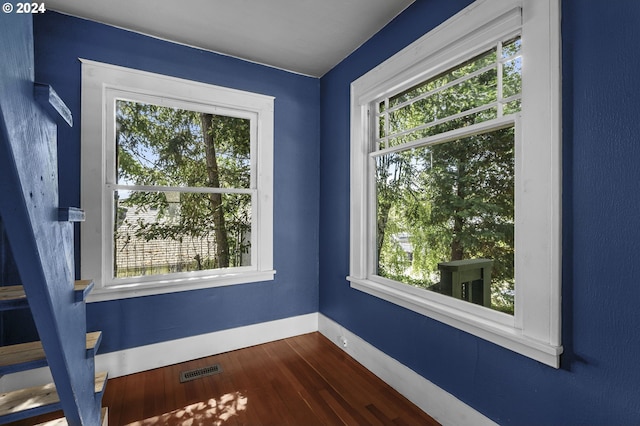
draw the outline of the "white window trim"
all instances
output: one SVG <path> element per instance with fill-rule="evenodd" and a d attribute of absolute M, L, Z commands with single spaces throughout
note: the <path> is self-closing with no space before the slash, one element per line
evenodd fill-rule
<path fill-rule="evenodd" d="M 80 58 L 82 63 L 81 202 L 86 214 L 86 220 L 81 226 L 81 276 L 93 279 L 96 286 L 88 298 L 88 302 L 143 296 L 246 283 L 273 280 L 273 162 L 274 104 L 273 97 L 101 63 Z M 108 114 L 114 115 L 113 104 L 114 97 L 125 97 L 128 93 L 135 99 L 143 99 L 148 96 L 165 97 L 171 106 L 197 104 L 199 110 L 221 113 L 232 110 L 252 118 L 252 130 L 258 139 L 251 154 L 257 156 L 251 182 L 253 215 L 252 250 L 252 266 L 182 273 L 178 275 L 159 275 L 150 280 L 146 277 L 133 281 L 128 279 L 115 284 L 108 279 L 111 275 L 111 231 L 113 210 L 110 192 L 105 189 L 111 182 L 105 164 L 108 149 L 113 150 L 114 133 L 107 126 Z"/>
<path fill-rule="evenodd" d="M 558 369 L 562 351 L 561 340 L 561 197 L 560 0 L 478 0 L 424 36 L 355 81 L 351 84 L 351 155 L 350 274 L 347 278 L 352 287 L 455 327 Z M 497 37 L 511 35 L 515 31 L 521 32 L 523 64 L 522 113 L 516 120 L 516 262 L 516 314 L 512 316 L 429 291 L 413 287 L 375 276 L 373 262 L 367 247 L 375 247 L 371 214 L 375 188 L 367 172 L 372 165 L 369 155 L 370 122 L 367 118 L 369 105 L 373 102 L 406 89 L 457 64 L 461 60 L 481 51 Z"/>

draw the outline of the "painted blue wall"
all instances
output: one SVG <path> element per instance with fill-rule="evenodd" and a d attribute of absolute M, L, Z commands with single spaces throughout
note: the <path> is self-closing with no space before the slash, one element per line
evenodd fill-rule
<path fill-rule="evenodd" d="M 623 425 L 640 424 L 640 320 L 639 309 L 640 197 L 637 188 L 640 177 L 640 79 L 640 53 L 635 42 L 640 39 L 640 1 L 604 2 L 600 0 L 563 0 L 563 176 L 563 342 L 565 349 L 560 369 L 556 370 L 438 322 L 350 288 L 345 278 L 348 273 L 349 195 L 349 83 L 354 80 L 471 2 L 466 0 L 438 1 L 417 0 L 408 10 L 321 79 L 321 116 L 320 311 L 500 424 L 608 424 Z"/>
<path fill-rule="evenodd" d="M 103 330 L 101 353 L 304 314 L 318 311 L 319 112 L 319 80 L 163 41 L 134 33 L 52 12 L 34 16 L 36 79 L 52 85 L 74 114 L 76 125 L 71 129 L 61 129 L 59 134 L 60 164 L 60 191 L 61 205 L 79 206 L 81 101 L 80 58 L 84 58 L 268 95 L 275 96 L 274 225 L 274 266 L 277 271 L 274 281 L 89 304 L 87 310 L 88 330 Z"/>

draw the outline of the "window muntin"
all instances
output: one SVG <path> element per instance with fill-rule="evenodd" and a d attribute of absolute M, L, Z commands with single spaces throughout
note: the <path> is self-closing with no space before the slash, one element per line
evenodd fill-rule
<path fill-rule="evenodd" d="M 273 97 L 85 60 L 82 60 L 81 201 L 87 219 L 81 226 L 81 274 L 94 279 L 95 287 L 89 301 L 106 300 L 252 282 L 272 280 L 275 273 L 273 269 Z M 211 210 L 217 197 L 228 238 L 216 236 L 216 220 L 208 221 L 203 219 Z M 215 154 L 206 152 L 204 127 L 213 128 Z M 217 241 L 226 241 L 229 248 L 228 261 L 215 256 Z M 214 165 L 218 168 L 218 182 L 213 181 L 209 171 Z M 158 258 L 158 244 L 166 249 L 165 258 Z M 186 224 L 190 231 L 182 236 Z M 123 229 L 125 222 L 134 228 Z M 190 173 L 179 173 L 188 168 Z"/>
<path fill-rule="evenodd" d="M 494 47 L 444 72 L 402 92 L 388 97 L 375 103 L 377 132 L 376 145 L 380 150 L 406 143 L 416 141 L 454 129 L 479 123 L 506 115 L 518 112 L 520 108 L 522 68 L 521 55 L 521 37 L 517 36 L 497 42 Z"/>

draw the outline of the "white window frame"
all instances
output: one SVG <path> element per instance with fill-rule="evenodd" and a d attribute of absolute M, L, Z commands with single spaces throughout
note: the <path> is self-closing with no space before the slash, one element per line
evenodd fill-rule
<path fill-rule="evenodd" d="M 353 288 L 383 299 L 460 329 L 558 369 L 562 351 L 561 340 L 561 111 L 560 0 L 478 0 L 421 38 L 352 83 L 351 88 L 350 274 L 347 278 Z M 375 102 L 398 93 L 432 77 L 485 50 L 501 37 L 511 35 L 518 31 L 522 38 L 522 110 L 517 118 L 507 118 L 516 125 L 515 289 L 515 315 L 510 315 L 430 291 L 414 287 L 377 276 L 372 252 L 375 248 L 375 183 L 371 177 L 374 165 L 369 156 L 373 131 L 369 111 L 373 114 Z M 463 136 L 467 130 L 461 129 L 455 134 L 456 138 Z"/>
<path fill-rule="evenodd" d="M 94 280 L 95 286 L 88 299 L 89 302 L 167 293 L 253 282 L 273 280 L 273 157 L 274 97 L 177 78 L 81 59 L 82 64 L 81 169 L 81 204 L 86 214 L 86 221 L 81 224 L 81 275 Z M 113 257 L 112 242 L 114 173 L 115 129 L 115 99 L 124 99 L 217 114 L 230 115 L 251 120 L 252 143 L 251 160 L 251 185 L 249 189 L 252 198 L 251 266 L 122 279 L 113 279 Z"/>

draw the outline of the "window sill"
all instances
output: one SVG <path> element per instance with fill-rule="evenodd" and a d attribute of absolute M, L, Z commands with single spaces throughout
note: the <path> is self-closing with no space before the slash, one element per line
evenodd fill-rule
<path fill-rule="evenodd" d="M 481 318 L 462 309 L 452 307 L 382 284 L 366 279 L 362 279 L 349 276 L 347 280 L 351 282 L 351 287 L 363 292 L 411 310 L 481 338 L 552 367 L 559 368 L 560 356 L 563 350 L 562 346 L 555 346 L 548 343 L 533 339 L 522 334 L 520 329 Z"/>
<path fill-rule="evenodd" d="M 274 280 L 275 270 L 269 270 L 267 271 L 257 271 L 193 277 L 141 283 L 131 283 L 120 285 L 113 285 L 99 288 L 97 286 L 88 297 L 87 302 L 96 302 L 163 294 L 210 288 Z"/>

